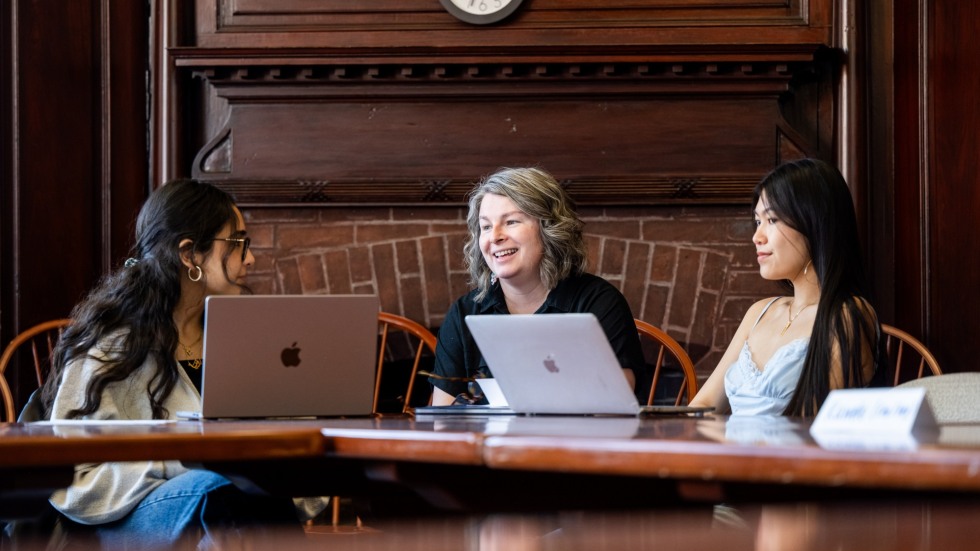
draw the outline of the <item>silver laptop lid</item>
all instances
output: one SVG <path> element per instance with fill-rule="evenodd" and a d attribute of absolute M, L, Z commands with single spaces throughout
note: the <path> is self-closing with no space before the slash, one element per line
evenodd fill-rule
<path fill-rule="evenodd" d="M 511 409 L 522 414 L 610 414 L 635 415 L 639 413 L 639 405 L 601 326 L 593 313 L 574 314 L 490 315 L 469 315 L 465 320 L 490 370 L 504 394 Z"/>
<path fill-rule="evenodd" d="M 208 297 L 205 304 L 205 323 L 202 395 L 202 418 L 231 418 L 364 415 L 371 413 L 377 345 L 379 300 L 374 295 L 242 295 Z"/>

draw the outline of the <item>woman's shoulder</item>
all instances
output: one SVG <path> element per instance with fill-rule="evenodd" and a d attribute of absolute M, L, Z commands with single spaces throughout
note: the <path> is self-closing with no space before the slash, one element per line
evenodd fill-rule
<path fill-rule="evenodd" d="M 559 282 L 557 287 L 572 291 L 585 291 L 589 290 L 602 291 L 614 290 L 619 294 L 619 290 L 611 283 L 600 276 L 587 272 L 583 272 L 578 274 L 572 274 Z"/>
<path fill-rule="evenodd" d="M 479 292 L 479 288 L 474 288 L 469 290 L 465 293 L 457 297 L 453 303 L 455 305 L 465 305 L 474 303 L 475 299 Z"/>
<path fill-rule="evenodd" d="M 582 272 L 577 274 L 572 274 L 566 278 L 566 281 L 576 281 L 585 284 L 613 285 L 601 276 L 588 272 Z"/>
<path fill-rule="evenodd" d="M 70 365 L 92 360 L 104 362 L 108 361 L 125 350 L 127 338 L 130 332 L 128 328 L 121 328 L 98 335 L 63 335 L 62 345 L 67 346 L 67 356 L 64 361 Z"/>
<path fill-rule="evenodd" d="M 786 297 L 780 296 L 772 296 L 758 300 L 750 305 L 747 309 L 743 317 L 743 324 L 748 323 L 754 324 L 763 314 L 769 308 L 781 299 Z"/>
<path fill-rule="evenodd" d="M 455 315 L 462 317 L 469 314 L 487 313 L 486 312 L 493 309 L 494 305 L 501 300 L 498 296 L 499 292 L 499 286 L 495 285 L 489 291 L 482 301 L 478 302 L 476 300 L 479 293 L 479 289 L 475 288 L 460 296 L 451 304 L 447 313 L 447 317 Z"/>
<path fill-rule="evenodd" d="M 755 313 L 758 314 L 785 297 L 780 295 L 781 296 L 774 296 L 768 297 L 758 300 L 748 307 L 746 314 L 747 315 Z"/>
<path fill-rule="evenodd" d="M 126 342 L 129 336 L 130 329 L 127 327 L 113 330 L 105 334 L 98 338 L 94 346 L 89 350 L 88 355 L 92 357 L 104 358 L 108 359 L 122 353 L 126 348 Z"/>
<path fill-rule="evenodd" d="M 582 301 L 605 300 L 621 300 L 625 301 L 625 297 L 617 287 L 600 276 L 585 272 L 570 275 L 559 282 L 551 294 L 558 304 L 578 303 Z"/>
<path fill-rule="evenodd" d="M 103 335 L 96 343 L 87 350 L 67 359 L 63 369 L 60 374 L 57 394 L 55 402 L 60 407 L 54 409 L 55 413 L 66 411 L 80 406 L 86 388 L 90 381 L 104 372 L 106 365 L 112 363 L 123 351 L 128 330 L 118 330 Z"/>

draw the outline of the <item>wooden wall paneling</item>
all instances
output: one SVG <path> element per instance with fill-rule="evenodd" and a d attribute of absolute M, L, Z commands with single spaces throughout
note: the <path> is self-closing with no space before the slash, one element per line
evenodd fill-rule
<path fill-rule="evenodd" d="M 105 167 L 101 175 L 103 195 L 106 199 L 104 210 L 108 215 L 108 247 L 103 248 L 103 269 L 108 269 L 126 256 L 133 244 L 136 216 L 150 189 L 149 174 L 149 109 L 148 80 L 150 43 L 149 39 L 150 25 L 148 4 L 144 2 L 115 2 L 111 0 L 103 0 L 103 15 L 102 54 L 100 58 L 102 80 L 108 85 L 103 97 L 103 150 L 102 157 Z"/>
<path fill-rule="evenodd" d="M 894 294 L 895 316 L 891 323 L 902 328 L 923 340 L 928 346 L 929 338 L 926 281 L 928 266 L 928 249 L 924 237 L 928 218 L 924 209 L 924 199 L 928 146 L 922 125 L 928 114 L 927 100 L 923 89 L 928 37 L 920 25 L 924 14 L 924 0 L 895 0 L 894 76 L 895 102 L 894 180 L 893 205 L 894 233 L 882 235 L 882 241 L 894 249 Z M 914 220 L 918 223 L 902 223 Z"/>
<path fill-rule="evenodd" d="M 215 134 L 201 149 L 191 171 L 195 177 L 219 182 L 244 204 L 320 203 L 324 204 L 460 202 L 476 177 L 502 166 L 541 165 L 555 172 L 581 202 L 589 203 L 742 202 L 761 175 L 776 163 L 779 152 L 774 137 L 812 155 L 819 149 L 783 120 L 777 99 L 786 91 L 795 65 L 783 63 L 703 64 L 566 64 L 398 66 L 338 66 L 327 63 L 308 67 L 247 67 L 198 70 L 200 76 L 227 105 L 202 119 Z"/>
<path fill-rule="evenodd" d="M 980 244 L 974 222 L 980 212 L 980 172 L 977 167 L 980 150 L 980 62 L 976 54 L 976 38 L 980 33 L 980 11 L 975 2 L 969 3 L 942 0 L 929 3 L 929 45 L 927 86 L 929 123 L 925 129 L 928 141 L 924 207 L 929 231 L 925 237 L 928 250 L 928 337 L 944 368 L 950 371 L 978 370 L 973 345 L 980 331 L 980 290 Z"/>
<path fill-rule="evenodd" d="M 12 111 L 11 138 L 12 179 L 4 180 L 5 196 L 12 197 L 3 215 L 8 247 L 4 252 L 4 264 L 11 268 L 9 284 L 3 286 L 3 343 L 7 342 L 20 331 L 43 320 L 66 316 L 73 305 L 99 273 L 100 238 L 97 197 L 93 195 L 93 182 L 99 168 L 98 159 L 92 154 L 98 147 L 96 128 L 99 82 L 92 68 L 98 54 L 96 5 L 92 2 L 46 3 L 18 1 L 4 4 L 11 17 L 12 76 L 10 104 L 3 107 Z M 19 370 L 8 375 L 15 395 L 19 395 Z"/>
<path fill-rule="evenodd" d="M 13 64 L 13 2 L 7 2 L 0 10 L 0 344 L 8 342 L 13 334 L 13 301 L 15 296 L 13 292 L 16 275 L 13 259 L 13 232 L 16 213 L 14 207 L 14 188 L 11 184 L 14 178 L 14 132 L 13 85 L 15 81 L 12 68 Z"/>
<path fill-rule="evenodd" d="M 433 1 L 194 0 L 193 17 L 157 6 L 163 43 L 162 78 L 176 83 L 174 96 L 166 101 L 160 117 L 171 129 L 163 142 L 162 176 L 192 175 L 221 183 L 245 205 L 459 202 L 473 180 L 502 165 L 535 164 L 554 170 L 580 200 L 605 203 L 740 202 L 755 182 L 781 158 L 808 155 L 825 156 L 834 127 L 822 110 L 834 97 L 823 89 L 802 85 L 790 118 L 783 102 L 793 80 L 808 72 L 828 76 L 814 66 L 815 53 L 832 42 L 833 1 L 703 1 L 637 0 L 617 5 L 585 0 L 532 0 L 502 24 L 479 28 L 457 21 Z M 178 21 L 192 32 L 165 30 Z"/>
<path fill-rule="evenodd" d="M 777 162 L 799 157 L 803 153 L 830 161 L 835 161 L 835 147 L 839 139 L 840 124 L 837 111 L 839 76 L 842 64 L 838 50 L 822 48 L 815 52 L 812 60 L 795 73 L 787 91 L 780 95 L 779 102 L 787 133 L 796 133 L 795 143 L 781 143 L 782 146 L 795 147 L 796 151 L 787 150 L 780 153 Z"/>
<path fill-rule="evenodd" d="M 904 159 L 899 169 L 903 174 L 896 186 L 896 219 L 916 219 L 919 223 L 896 232 L 896 248 L 908 248 L 898 256 L 896 268 L 902 275 L 897 302 L 902 307 L 897 313 L 899 319 L 910 322 L 927 343 L 931 342 L 930 268 L 933 249 L 929 241 L 931 216 L 930 212 L 932 164 L 930 127 L 932 123 L 932 109 L 928 87 L 931 42 L 929 1 L 920 0 L 914 3 L 904 3 L 909 10 L 905 15 L 903 35 L 913 38 L 902 52 L 902 62 L 909 62 L 909 68 L 903 71 L 903 81 L 897 85 L 901 90 L 903 103 L 901 107 L 907 110 L 902 135 L 897 147 L 909 157 Z"/>
<path fill-rule="evenodd" d="M 874 286 L 875 304 L 879 317 L 884 321 L 901 325 L 896 316 L 897 280 L 900 274 L 897 269 L 896 210 L 896 128 L 902 129 L 896 109 L 898 99 L 897 78 L 916 63 L 905 58 L 901 67 L 895 67 L 896 47 L 907 40 L 897 40 L 895 5 L 890 2 L 868 3 L 866 31 L 863 40 L 867 53 L 867 61 L 864 72 L 853 75 L 865 81 L 868 134 L 866 165 L 869 240 L 867 252 L 869 260 L 869 274 Z M 904 224 L 903 228 L 911 228 L 911 224 Z"/>
<path fill-rule="evenodd" d="M 858 236 L 864 252 L 865 269 L 869 269 L 870 227 L 871 214 L 868 199 L 869 194 L 867 169 L 868 123 L 869 118 L 867 101 L 868 73 L 866 67 L 869 57 L 866 35 L 855 30 L 866 28 L 867 3 L 856 0 L 845 0 L 840 3 L 840 23 L 835 30 L 835 39 L 838 47 L 831 52 L 841 57 L 840 72 L 834 86 L 838 91 L 839 100 L 832 105 L 840 132 L 834 145 L 834 158 L 850 187 L 858 222 Z"/>
<path fill-rule="evenodd" d="M 975 99 L 980 91 L 973 51 L 978 22 L 976 5 L 948 0 L 895 0 L 889 8 L 874 11 L 885 16 L 876 21 L 893 30 L 894 36 L 884 36 L 883 52 L 892 45 L 894 57 L 878 56 L 883 91 L 873 96 L 881 106 L 894 108 L 877 119 L 872 143 L 876 156 L 880 182 L 893 182 L 893 187 L 876 183 L 875 189 L 884 205 L 878 209 L 880 220 L 874 225 L 882 266 L 876 274 L 876 282 L 883 285 L 893 305 L 893 315 L 886 311 L 883 320 L 905 329 L 925 342 L 939 359 L 944 371 L 976 371 L 970 346 L 980 328 L 980 320 L 971 314 L 980 306 L 980 288 L 976 283 L 980 250 L 969 224 L 980 211 L 979 179 L 976 168 L 979 116 Z M 888 70 L 893 70 L 892 90 L 888 89 Z M 891 116 L 892 124 L 881 122 Z"/>
<path fill-rule="evenodd" d="M 558 49 L 630 44 L 741 45 L 760 44 L 829 43 L 833 3 L 828 1 L 780 0 L 713 0 L 709 1 L 641 0 L 614 3 L 591 0 L 530 0 L 503 23 L 480 29 L 454 19 L 436 2 L 425 0 L 282 0 L 195 0 L 197 36 L 193 46 L 204 48 L 281 47 L 287 48 L 360 47 L 473 48 L 499 52 L 499 46 Z"/>
<path fill-rule="evenodd" d="M 16 333 L 40 321 L 66 316 L 77 301 L 93 286 L 109 266 L 123 255 L 131 240 L 133 216 L 146 194 L 147 162 L 146 62 L 148 18 L 142 3 L 117 3 L 104 0 L 64 2 L 7 2 L 3 8 L 11 33 L 4 47 L 11 60 L 9 96 L 5 96 L 4 110 L 11 113 L 10 141 L 3 146 L 12 166 L 3 182 L 3 223 L 4 282 L 0 304 L 3 342 L 8 342 Z M 26 398 L 15 373 L 12 377 L 19 402 Z"/>

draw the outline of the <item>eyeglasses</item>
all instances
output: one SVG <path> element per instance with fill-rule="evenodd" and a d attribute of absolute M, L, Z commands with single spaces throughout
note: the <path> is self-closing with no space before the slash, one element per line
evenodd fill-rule
<path fill-rule="evenodd" d="M 250 245 L 250 237 L 236 238 L 217 238 L 216 236 L 215 240 L 225 241 L 229 242 L 233 242 L 242 245 L 241 259 L 244 263 L 248 252 Z"/>

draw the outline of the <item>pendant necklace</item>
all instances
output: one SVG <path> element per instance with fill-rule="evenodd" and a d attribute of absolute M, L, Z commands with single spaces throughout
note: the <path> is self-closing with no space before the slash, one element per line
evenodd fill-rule
<path fill-rule="evenodd" d="M 780 333 L 782 335 L 789 329 L 791 325 L 795 320 L 801 314 L 803 310 L 813 305 L 813 303 L 803 306 L 796 314 L 789 317 L 789 320 Z M 791 308 L 788 308 L 788 316 L 790 316 L 792 312 L 791 313 Z"/>
<path fill-rule="evenodd" d="M 202 360 L 198 358 L 192 359 L 193 352 L 190 347 L 184 344 L 178 340 L 178 343 L 181 347 L 185 353 L 187 357 L 187 364 L 190 368 L 195 369 L 199 369 L 202 364 Z M 197 343 L 200 339 L 200 337 L 192 343 L 192 345 Z"/>

